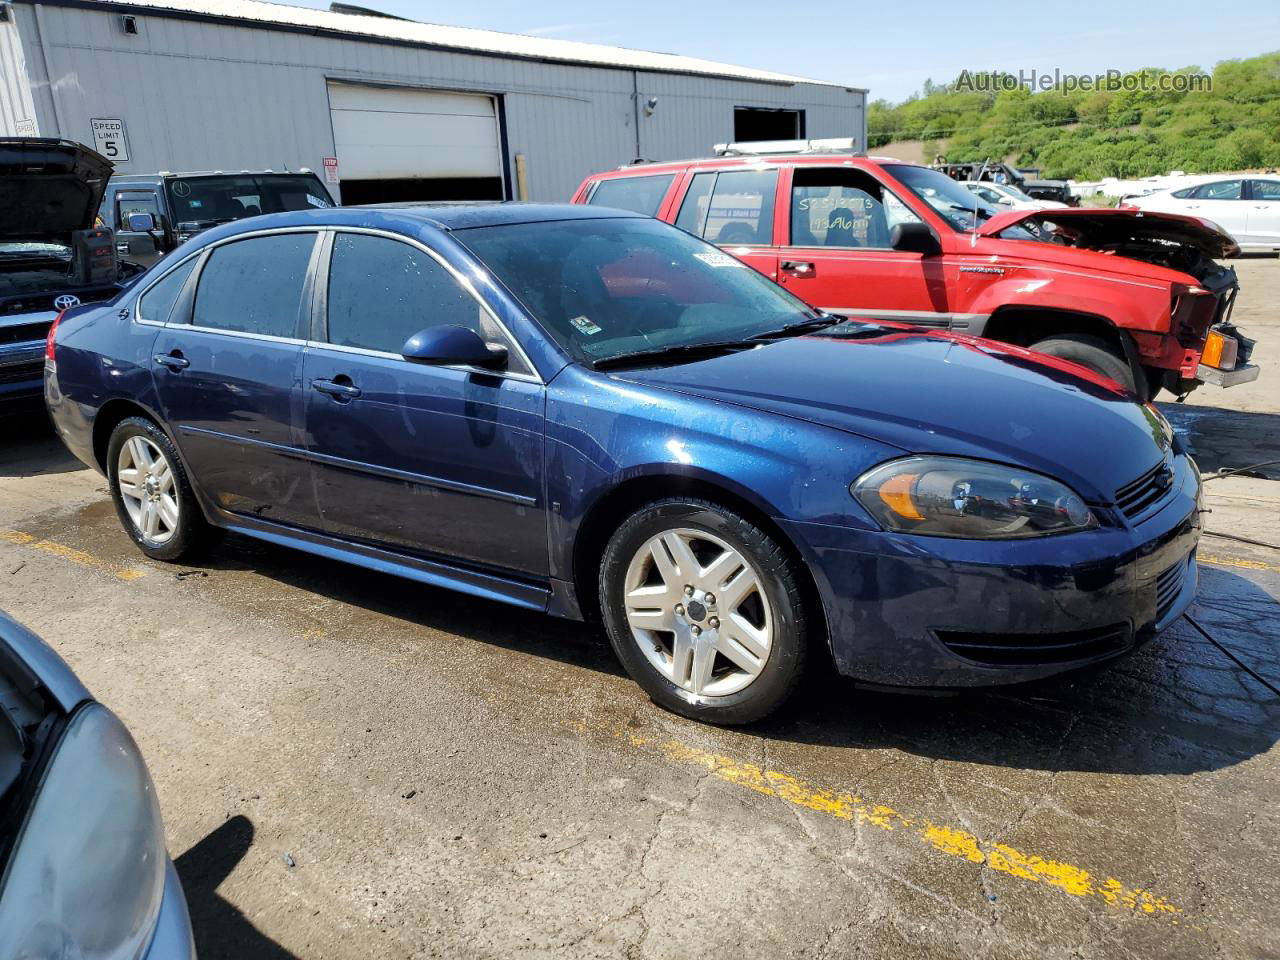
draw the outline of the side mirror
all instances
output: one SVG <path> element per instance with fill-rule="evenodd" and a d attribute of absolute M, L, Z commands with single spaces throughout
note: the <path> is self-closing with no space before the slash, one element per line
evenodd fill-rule
<path fill-rule="evenodd" d="M 487 344 L 477 333 L 463 326 L 439 326 L 425 329 L 411 336 L 405 343 L 401 351 L 402 356 L 411 362 L 429 365 L 468 365 L 488 369 L 502 369 L 506 367 L 508 357 L 506 347 Z"/>
<path fill-rule="evenodd" d="M 933 256 L 941 253 L 941 245 L 930 227 L 921 221 L 895 224 L 890 230 L 890 247 L 896 250 L 919 253 L 925 256 Z"/>
<path fill-rule="evenodd" d="M 150 213 L 130 213 L 127 217 L 127 226 L 130 232 L 150 232 L 158 228 L 155 216 Z"/>

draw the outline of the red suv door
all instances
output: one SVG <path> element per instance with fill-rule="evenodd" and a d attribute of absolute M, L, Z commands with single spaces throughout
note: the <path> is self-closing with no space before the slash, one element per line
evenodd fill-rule
<path fill-rule="evenodd" d="M 779 251 L 779 282 L 794 294 L 814 306 L 835 312 L 904 320 L 930 326 L 947 326 L 949 309 L 942 257 L 891 249 L 889 241 L 891 228 L 898 223 L 922 221 L 904 201 L 866 170 L 843 165 L 798 165 L 786 171 L 779 192 L 778 217 L 785 244 Z"/>
<path fill-rule="evenodd" d="M 778 280 L 778 249 L 776 245 L 776 214 L 781 194 L 778 167 L 765 168 L 701 171 L 687 175 L 682 185 L 683 200 L 663 218 L 673 218 L 675 225 L 724 248 L 771 279 Z"/>

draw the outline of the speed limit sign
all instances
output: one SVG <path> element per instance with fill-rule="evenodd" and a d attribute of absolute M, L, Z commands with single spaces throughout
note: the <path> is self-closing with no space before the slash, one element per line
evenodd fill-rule
<path fill-rule="evenodd" d="M 95 149 L 109 160 L 118 162 L 130 160 L 124 122 L 119 118 L 114 119 L 91 119 Z"/>

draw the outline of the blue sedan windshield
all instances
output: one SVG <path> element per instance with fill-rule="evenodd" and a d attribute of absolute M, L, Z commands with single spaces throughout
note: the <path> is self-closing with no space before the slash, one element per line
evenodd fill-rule
<path fill-rule="evenodd" d="M 587 363 L 634 353 L 752 338 L 813 317 L 811 309 L 744 263 L 697 238 L 659 221 L 637 218 L 550 221 L 471 228 L 455 232 L 571 356 Z"/>

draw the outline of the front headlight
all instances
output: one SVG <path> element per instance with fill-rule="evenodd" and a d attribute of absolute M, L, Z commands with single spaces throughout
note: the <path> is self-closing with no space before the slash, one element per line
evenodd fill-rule
<path fill-rule="evenodd" d="M 122 723 L 106 708 L 95 702 L 78 710 L 63 733 L 22 826 L 0 888 L 0 957 L 22 960 L 137 960 L 151 941 L 163 897 L 167 859 L 160 813 L 151 779 L 139 751 Z"/>
<path fill-rule="evenodd" d="M 851 493 L 885 529 L 921 535 L 971 539 L 1017 539 L 1081 530 L 1096 526 L 1096 519 L 1081 497 L 1059 482 L 1036 473 L 1009 466 L 943 456 L 915 456 L 889 462 L 867 472 L 851 486 Z"/>

